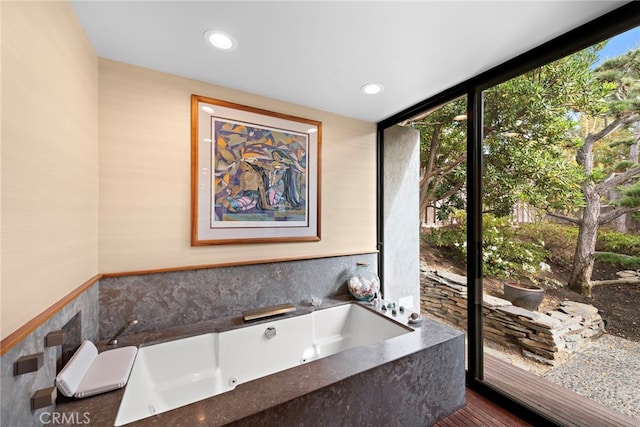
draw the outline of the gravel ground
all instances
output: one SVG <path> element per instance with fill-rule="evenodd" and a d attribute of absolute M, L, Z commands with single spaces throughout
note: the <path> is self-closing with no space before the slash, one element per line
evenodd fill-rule
<path fill-rule="evenodd" d="M 640 421 L 640 343 L 623 339 L 612 335 L 606 334 L 596 340 L 588 347 L 573 355 L 564 363 L 547 371 L 542 377 L 584 396 L 592 399 Z"/>
<path fill-rule="evenodd" d="M 486 353 L 504 360 L 522 369 L 527 370 L 549 381 L 553 382 L 640 421 L 640 342 L 628 340 L 609 334 L 604 334 L 588 346 L 573 354 L 565 361 L 554 367 L 524 358 L 520 353 L 490 341 L 485 341 L 484 349 Z M 448 324 L 441 319 L 423 312 L 422 314 L 438 322 Z"/>

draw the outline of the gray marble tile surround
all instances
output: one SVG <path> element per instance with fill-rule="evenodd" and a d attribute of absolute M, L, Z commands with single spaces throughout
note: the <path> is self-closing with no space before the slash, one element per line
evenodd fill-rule
<path fill-rule="evenodd" d="M 56 361 L 61 358 L 61 347 L 44 348 L 44 340 L 47 333 L 60 329 L 79 312 L 81 316 L 81 338 L 96 342 L 109 337 L 131 318 L 136 318 L 141 322 L 137 326 L 126 330 L 123 335 L 196 323 L 204 320 L 239 315 L 243 310 L 289 302 L 301 304 L 309 301 L 311 297 L 329 297 L 348 293 L 346 282 L 349 273 L 358 261 L 367 261 L 376 270 L 377 254 L 356 255 L 243 266 L 225 267 L 109 278 L 104 278 L 77 297 L 32 333 L 2 356 L 1 403 L 0 422 L 1 426 L 40 426 L 54 407 L 31 411 L 30 398 L 36 390 L 53 386 L 56 373 Z M 44 352 L 44 366 L 35 373 L 13 376 L 14 362 L 20 357 L 39 352 Z"/>
<path fill-rule="evenodd" d="M 310 301 L 310 297 L 329 297 L 348 293 L 346 283 L 349 273 L 358 261 L 368 261 L 375 272 L 377 264 L 377 254 L 356 255 L 240 266 L 227 267 L 105 278 L 100 281 L 100 340 L 109 338 L 128 321 L 135 318 L 139 321 L 138 325 L 126 329 L 123 335 L 194 323 L 216 318 L 239 315 L 243 310 L 286 303 L 300 304 Z"/>
<path fill-rule="evenodd" d="M 465 400 L 464 341 L 462 335 L 453 339 L 447 340 L 417 352 L 354 375 L 310 393 L 305 394 L 253 415 L 229 424 L 228 427 L 289 426 L 307 427 L 326 426 L 393 426 L 422 427 L 432 425 L 464 406 Z"/>
<path fill-rule="evenodd" d="M 42 426 L 41 417 L 45 422 L 49 420 L 49 414 L 54 410 L 53 406 L 31 412 L 30 401 L 31 397 L 37 390 L 53 386 L 56 373 L 56 362 L 61 356 L 62 351 L 61 346 L 45 348 L 45 337 L 49 332 L 61 329 L 66 324 L 79 312 L 81 317 L 81 339 L 97 340 L 98 334 L 98 285 L 94 284 L 79 296 L 64 307 L 56 314 L 1 357 L 1 402 L 0 425 L 14 427 Z M 44 353 L 44 364 L 38 371 L 17 376 L 13 375 L 14 363 L 18 358 L 40 352 Z"/>

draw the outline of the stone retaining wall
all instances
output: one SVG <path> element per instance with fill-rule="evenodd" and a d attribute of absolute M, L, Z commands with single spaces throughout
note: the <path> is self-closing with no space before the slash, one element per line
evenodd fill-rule
<path fill-rule="evenodd" d="M 590 305 L 565 300 L 557 309 L 547 313 L 535 312 L 512 305 L 509 301 L 484 294 L 483 301 L 484 324 L 483 329 L 485 338 L 513 349 L 520 349 L 525 357 L 550 365 L 554 365 L 565 358 L 571 353 L 584 347 L 591 341 L 604 333 L 604 323 L 596 308 Z M 445 272 L 423 271 L 421 275 L 421 306 L 424 314 L 436 316 L 454 325 L 459 329 L 466 330 L 467 322 L 467 290 L 465 277 Z"/>

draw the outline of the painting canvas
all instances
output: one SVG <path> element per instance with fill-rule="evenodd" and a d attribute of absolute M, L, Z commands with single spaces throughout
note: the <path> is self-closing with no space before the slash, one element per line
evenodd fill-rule
<path fill-rule="evenodd" d="M 193 202 L 193 244 L 243 243 L 265 241 L 319 240 L 318 210 L 320 122 L 272 112 L 193 95 L 192 102 L 192 165 L 198 165 L 192 169 Z"/>
<path fill-rule="evenodd" d="M 286 226 L 306 224 L 308 207 L 306 160 L 308 149 L 308 135 L 213 117 L 212 122 L 213 134 L 212 167 L 214 167 L 214 196 L 212 200 L 212 227 L 243 227 Z"/>

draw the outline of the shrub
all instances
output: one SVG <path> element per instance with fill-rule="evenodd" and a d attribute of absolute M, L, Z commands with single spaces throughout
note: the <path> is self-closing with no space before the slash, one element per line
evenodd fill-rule
<path fill-rule="evenodd" d="M 527 224 L 521 226 L 520 235 L 526 239 L 537 242 L 543 246 L 547 251 L 547 262 L 554 263 L 569 268 L 572 266 L 575 252 L 578 234 L 578 228 L 574 226 L 568 226 L 552 222 L 542 221 L 544 222 Z"/>
<path fill-rule="evenodd" d="M 599 230 L 596 251 L 607 252 L 612 252 L 632 256 L 640 256 L 640 236 L 622 233 L 604 229 Z"/>
<path fill-rule="evenodd" d="M 542 261 L 560 265 L 567 269 L 572 268 L 578 234 L 578 227 L 545 221 L 514 227 L 506 218 L 498 218 L 485 214 L 483 218 L 483 274 L 488 277 L 506 278 L 529 277 L 536 274 Z M 599 229 L 596 251 L 598 260 L 614 265 L 631 269 L 640 267 L 640 236 L 603 229 Z M 457 252 L 462 263 L 466 263 L 466 219 L 464 211 L 454 213 L 454 225 L 435 229 L 424 238 L 436 246 L 450 248 Z"/>
<path fill-rule="evenodd" d="M 541 243 L 519 238 L 518 233 L 519 229 L 515 227 L 505 218 L 498 218 L 486 213 L 483 217 L 483 274 L 488 277 L 507 278 L 529 277 L 535 275 L 539 270 L 539 265 L 547 257 L 547 252 Z M 453 249 L 459 253 L 461 259 L 465 262 L 467 249 L 466 238 L 466 217 L 463 212 L 456 212 L 453 217 L 456 223 L 454 225 L 433 230 L 430 234 L 425 237 L 429 242 L 437 246 Z"/>
<path fill-rule="evenodd" d="M 596 254 L 596 259 L 607 263 L 613 265 L 628 269 L 635 269 L 640 268 L 640 256 L 635 256 L 623 255 L 615 253 L 607 252 L 601 252 Z"/>

